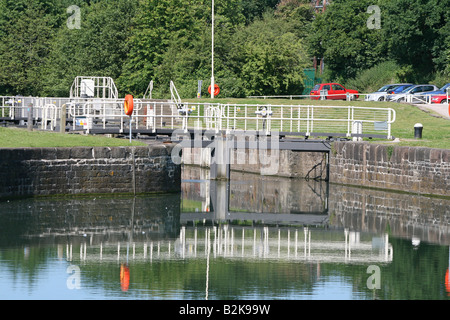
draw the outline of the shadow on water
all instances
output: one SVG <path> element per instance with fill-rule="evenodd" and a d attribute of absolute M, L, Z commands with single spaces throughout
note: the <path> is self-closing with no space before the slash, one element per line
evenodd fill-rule
<path fill-rule="evenodd" d="M 182 193 L 133 197 L 97 197 L 58 199 L 26 199 L 0 203 L 0 281 L 9 291 L 0 295 L 4 299 L 109 299 L 336 299 L 448 299 L 448 281 L 450 230 L 450 200 L 334 185 L 323 182 L 271 177 L 233 172 L 230 182 L 208 180 L 208 171 L 186 166 L 183 170 Z M 382 275 L 370 283 L 371 269 Z"/>

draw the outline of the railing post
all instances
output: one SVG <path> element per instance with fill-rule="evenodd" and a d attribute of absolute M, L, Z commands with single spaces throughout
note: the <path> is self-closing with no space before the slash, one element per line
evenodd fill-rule
<path fill-rule="evenodd" d="M 13 121 L 15 118 L 15 99 L 12 98 L 12 96 L 10 100 L 14 101 L 13 102 L 10 109 L 10 116 Z"/>
<path fill-rule="evenodd" d="M 33 132 L 33 105 L 31 102 L 28 107 L 27 124 L 27 130 L 31 132 L 32 130 Z"/>
<path fill-rule="evenodd" d="M 65 133 L 66 125 L 66 116 L 67 108 L 66 104 L 63 104 L 61 107 L 60 125 L 60 133 Z"/>
<path fill-rule="evenodd" d="M 310 134 L 310 107 L 312 106 L 307 106 L 307 126 L 306 135 L 309 136 Z"/>

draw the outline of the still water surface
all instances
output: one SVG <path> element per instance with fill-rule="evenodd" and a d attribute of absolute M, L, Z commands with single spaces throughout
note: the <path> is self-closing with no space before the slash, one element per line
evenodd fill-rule
<path fill-rule="evenodd" d="M 72 199 L 31 199 L 0 202 L 0 299 L 153 299 L 217 300 L 230 299 L 290 300 L 305 299 L 351 299 L 355 300 L 378 299 L 449 299 L 450 288 L 448 282 L 450 231 L 450 201 L 409 195 L 331 185 L 324 183 L 232 173 L 231 183 L 211 182 L 205 171 L 187 167 L 184 171 L 182 193 L 141 197 L 92 197 Z"/>

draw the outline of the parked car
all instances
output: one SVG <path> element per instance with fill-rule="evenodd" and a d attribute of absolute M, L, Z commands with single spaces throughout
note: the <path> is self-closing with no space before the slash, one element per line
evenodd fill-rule
<path fill-rule="evenodd" d="M 415 84 L 404 84 L 406 85 L 401 85 L 399 86 L 394 89 L 392 89 L 388 90 L 388 94 L 398 94 L 402 92 L 404 90 L 414 85 Z"/>
<path fill-rule="evenodd" d="M 449 100 L 447 100 L 447 95 L 434 95 L 436 96 L 432 96 L 431 101 L 431 103 L 439 103 L 437 104 L 443 103 L 441 104 L 449 103 Z"/>
<path fill-rule="evenodd" d="M 449 83 L 445 85 L 441 88 L 439 90 L 426 93 L 426 94 L 439 95 L 446 95 L 447 93 L 447 87 L 449 91 L 450 89 L 450 83 Z"/>
<path fill-rule="evenodd" d="M 406 84 L 402 83 L 404 84 L 389 84 L 384 86 L 375 92 L 369 94 L 365 96 L 365 101 L 385 101 L 387 96 L 388 92 L 392 92 L 395 89 L 399 87 L 405 88 L 405 86 L 410 86 L 413 84 Z"/>
<path fill-rule="evenodd" d="M 407 88 L 401 92 L 397 94 L 391 95 L 388 98 L 389 101 L 398 102 L 404 102 L 407 100 L 407 96 L 409 95 L 413 95 L 417 96 L 422 95 L 428 92 L 439 90 L 439 88 L 434 85 L 427 84 L 424 84 L 420 85 L 414 85 L 410 87 Z M 413 98 L 411 102 L 416 103 L 426 102 L 424 100 L 417 98 Z"/>
<path fill-rule="evenodd" d="M 343 86 L 337 83 L 324 83 L 322 84 L 316 84 L 310 93 L 311 99 L 316 100 L 320 100 L 321 91 L 325 92 L 325 98 L 332 100 L 346 100 L 348 94 L 353 94 L 352 98 L 355 99 L 359 98 L 358 92 L 357 90 L 347 89 Z"/>

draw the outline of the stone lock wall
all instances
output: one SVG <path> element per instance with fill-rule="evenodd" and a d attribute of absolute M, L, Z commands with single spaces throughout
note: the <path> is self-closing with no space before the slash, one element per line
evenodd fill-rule
<path fill-rule="evenodd" d="M 286 150 L 280 150 L 275 161 L 271 159 L 263 163 L 275 164 L 276 172 L 267 174 L 296 178 L 313 178 L 326 179 L 329 171 L 329 181 L 333 183 L 348 185 L 394 190 L 412 193 L 450 196 L 450 150 L 419 147 L 396 146 L 392 144 L 378 144 L 363 142 L 342 141 L 333 143 L 329 156 L 329 167 L 327 171 L 325 154 L 310 152 L 297 152 Z M 232 154 L 231 169 L 235 171 L 241 171 L 264 175 L 265 168 L 260 162 L 257 150 L 234 150 Z M 210 158 L 210 149 L 183 149 L 183 163 L 208 167 Z"/>
<path fill-rule="evenodd" d="M 0 149 L 0 198 L 27 196 L 69 195 L 94 194 L 131 194 L 161 192 L 179 192 L 181 188 L 181 167 L 173 163 L 171 159 L 171 151 L 174 145 L 162 143 L 143 147 L 88 147 L 66 148 L 32 148 Z"/>
<path fill-rule="evenodd" d="M 450 150 L 419 147 L 384 145 L 361 142 L 334 142 L 330 157 L 330 182 L 350 185 L 389 189 L 422 194 L 430 194 L 446 196 L 450 196 Z"/>

